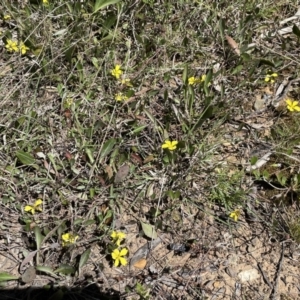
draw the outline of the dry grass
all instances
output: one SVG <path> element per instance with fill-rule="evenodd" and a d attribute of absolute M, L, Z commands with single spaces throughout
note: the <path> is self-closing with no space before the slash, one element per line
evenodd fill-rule
<path fill-rule="evenodd" d="M 1 46 L 0 175 L 1 205 L 0 234 L 0 281 L 6 286 L 1 293 L 6 297 L 22 298 L 16 289 L 17 277 L 24 287 L 33 286 L 42 288 L 31 293 L 30 299 L 34 299 L 50 285 L 55 286 L 58 299 L 96 299 L 100 296 L 133 299 L 259 299 L 269 292 L 270 299 L 280 294 L 285 299 L 294 299 L 299 278 L 282 274 L 276 263 L 285 252 L 294 258 L 299 240 L 299 113 L 286 110 L 285 98 L 299 99 L 299 58 L 297 28 L 288 35 L 276 34 L 282 20 L 294 15 L 297 10 L 297 1 L 237 1 L 233 4 L 223 1 L 137 1 L 117 1 L 96 11 L 96 5 L 105 1 L 49 1 L 48 6 L 39 1 L 4 1 L 1 5 Z M 149 249 L 138 259 L 145 259 L 147 266 L 142 270 L 130 266 L 114 268 L 111 252 L 116 248 L 110 237 L 112 230 L 125 232 L 127 236 L 121 245 L 129 250 L 128 262 L 155 232 L 162 239 L 156 249 Z M 263 272 L 255 265 L 261 276 L 254 283 L 241 280 L 240 273 L 262 260 L 267 263 Z M 25 54 L 8 50 L 6 46 L 9 40 L 24 42 L 28 49 Z M 74 245 L 62 248 L 62 235 L 71 232 L 79 237 Z M 43 210 L 34 214 L 25 211 L 26 205 L 33 205 L 38 198 L 43 200 Z M 131 85 L 116 79 L 111 72 L 117 65 L 121 65 L 123 79 L 130 79 Z M 175 151 L 162 150 L 162 144 L 168 139 L 179 142 Z M 271 159 L 255 170 L 249 171 L 250 164 L 255 165 L 268 151 Z M 23 274 L 30 264 L 36 274 L 26 281 Z M 279 74 L 274 83 L 266 83 L 264 79 L 271 72 Z M 237 208 L 241 214 L 237 223 L 228 216 Z M 207 78 L 193 85 L 189 84 L 189 77 L 201 78 L 204 74 Z M 275 97 L 278 86 L 283 80 L 287 89 Z M 286 285 L 276 279 L 280 275 L 285 276 Z M 299 270 L 297 265 L 288 271 L 296 274 Z M 116 95 L 121 95 L 128 100 L 116 101 Z M 14 276 L 8 281 L 3 272 Z M 9 297 L 7 288 L 13 289 Z M 273 102 L 280 97 L 279 105 Z"/>

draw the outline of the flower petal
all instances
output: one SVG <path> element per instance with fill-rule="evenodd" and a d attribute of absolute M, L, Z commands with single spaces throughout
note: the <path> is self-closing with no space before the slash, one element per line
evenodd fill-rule
<path fill-rule="evenodd" d="M 70 240 L 70 234 L 68 233 L 62 235 L 62 240 L 66 242 L 69 242 Z"/>
<path fill-rule="evenodd" d="M 120 255 L 120 256 L 124 256 L 127 255 L 128 251 L 128 249 L 127 248 L 123 248 L 122 250 L 121 248 Z"/>
<path fill-rule="evenodd" d="M 120 260 L 119 258 L 116 258 L 114 264 L 115 267 L 118 267 Z"/>
<path fill-rule="evenodd" d="M 115 249 L 111 254 L 111 255 L 114 260 L 117 259 L 120 255 L 120 253 L 118 249 Z"/>
<path fill-rule="evenodd" d="M 121 257 L 119 258 L 121 265 L 125 266 L 126 264 L 127 266 L 127 260 L 125 258 Z"/>
<path fill-rule="evenodd" d="M 125 239 L 126 235 L 126 234 L 122 232 L 118 232 L 117 234 L 119 239 Z"/>
<path fill-rule="evenodd" d="M 24 209 L 26 212 L 32 212 L 30 213 L 34 214 L 35 210 L 33 206 L 30 205 L 26 205 Z"/>

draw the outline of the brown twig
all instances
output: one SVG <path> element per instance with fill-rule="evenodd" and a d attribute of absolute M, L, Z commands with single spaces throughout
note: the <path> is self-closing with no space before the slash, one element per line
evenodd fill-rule
<path fill-rule="evenodd" d="M 276 298 L 276 297 L 278 286 L 280 274 L 282 267 L 284 256 L 284 245 L 282 242 L 282 248 L 281 255 L 279 260 L 277 269 L 275 282 L 273 286 L 273 289 L 270 295 L 270 300 L 275 300 Z"/>

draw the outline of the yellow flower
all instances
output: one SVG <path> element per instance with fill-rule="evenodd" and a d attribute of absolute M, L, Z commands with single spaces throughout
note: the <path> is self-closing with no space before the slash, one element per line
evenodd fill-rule
<path fill-rule="evenodd" d="M 271 74 L 267 74 L 265 78 L 265 82 L 275 83 L 273 82 L 275 82 L 275 78 L 279 76 L 278 75 L 277 73 L 269 73 Z"/>
<path fill-rule="evenodd" d="M 121 84 L 128 86 L 126 87 L 132 87 L 133 86 L 132 83 L 131 83 L 129 78 L 123 78 L 125 79 L 121 79 L 120 83 L 121 81 Z"/>
<path fill-rule="evenodd" d="M 42 206 L 41 208 L 43 201 L 41 199 L 37 199 L 33 205 L 26 205 L 24 209 L 27 212 L 32 212 L 30 213 L 35 214 L 35 211 L 42 211 Z"/>
<path fill-rule="evenodd" d="M 121 93 L 117 93 L 115 96 L 115 100 L 118 101 L 123 101 L 128 100 L 128 97 L 124 95 Z"/>
<path fill-rule="evenodd" d="M 121 66 L 120 65 L 116 65 L 114 69 L 112 70 L 111 71 L 112 76 L 113 76 L 117 79 L 119 79 L 123 72 L 121 69 Z"/>
<path fill-rule="evenodd" d="M 171 141 L 167 140 L 162 146 L 163 149 L 169 149 L 171 151 L 175 150 L 177 147 L 178 141 Z"/>
<path fill-rule="evenodd" d="M 20 42 L 19 47 L 19 49 L 22 55 L 26 54 L 27 50 L 29 50 L 29 48 L 22 42 Z"/>
<path fill-rule="evenodd" d="M 43 0 L 43 2 L 42 0 L 43 4 L 47 6 L 48 4 L 49 6 L 49 4 L 48 0 Z"/>
<path fill-rule="evenodd" d="M 188 78 L 188 83 L 189 85 L 193 85 L 196 84 L 197 79 L 195 77 L 192 77 Z"/>
<path fill-rule="evenodd" d="M 126 248 L 124 248 L 119 251 L 120 250 L 116 249 L 114 250 L 111 255 L 114 261 L 114 266 L 116 267 L 120 266 L 118 265 L 120 264 L 124 266 L 127 264 L 127 260 L 123 256 L 127 255 L 128 251 Z"/>
<path fill-rule="evenodd" d="M 122 232 L 113 231 L 111 235 L 111 239 L 112 238 L 114 243 L 118 246 L 120 246 L 121 241 L 126 238 L 126 234 Z"/>
<path fill-rule="evenodd" d="M 234 211 L 230 213 L 229 217 L 233 219 L 236 223 L 237 222 L 241 212 L 239 211 L 241 210 L 238 209 L 234 210 Z"/>
<path fill-rule="evenodd" d="M 74 101 L 73 102 L 73 98 L 66 98 L 65 102 L 64 103 L 65 108 L 70 108 L 72 105 Z"/>
<path fill-rule="evenodd" d="M 80 236 L 69 233 L 66 233 L 64 234 L 63 234 L 61 238 L 62 238 L 62 246 L 64 247 L 69 246 L 75 243 L 76 241 L 79 237 Z"/>
<path fill-rule="evenodd" d="M 189 77 L 188 80 L 188 84 L 191 85 L 199 84 L 205 81 L 206 77 L 206 75 L 202 75 L 201 78 L 197 77 Z"/>
<path fill-rule="evenodd" d="M 6 45 L 6 47 L 9 52 L 14 52 L 12 51 L 18 52 L 19 50 L 17 42 L 12 40 L 8 39 Z"/>
<path fill-rule="evenodd" d="M 202 75 L 200 80 L 202 81 L 200 82 L 204 82 L 206 78 L 206 77 L 205 73 L 204 75 Z"/>
<path fill-rule="evenodd" d="M 298 111 L 299 113 L 300 109 L 300 108 L 298 104 L 298 101 L 293 101 L 289 99 L 286 100 L 287 108 L 288 110 L 292 112 L 294 111 Z"/>
<path fill-rule="evenodd" d="M 9 15 L 4 15 L 3 18 L 6 22 L 7 21 L 11 20 L 11 16 Z"/>

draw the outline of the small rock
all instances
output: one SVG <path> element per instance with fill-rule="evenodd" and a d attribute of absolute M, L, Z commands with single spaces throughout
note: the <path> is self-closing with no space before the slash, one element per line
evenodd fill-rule
<path fill-rule="evenodd" d="M 248 270 L 242 271 L 238 274 L 238 278 L 242 281 L 240 282 L 246 282 L 254 280 L 260 277 L 260 276 L 257 270 L 255 269 L 250 269 Z"/>
<path fill-rule="evenodd" d="M 228 267 L 226 268 L 226 272 L 230 277 L 234 278 L 236 276 L 236 272 L 234 268 L 230 267 Z"/>

